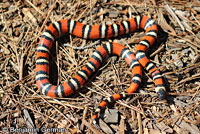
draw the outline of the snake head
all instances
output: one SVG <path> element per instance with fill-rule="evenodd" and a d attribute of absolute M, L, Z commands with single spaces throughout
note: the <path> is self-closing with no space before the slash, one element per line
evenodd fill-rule
<path fill-rule="evenodd" d="M 166 91 L 165 93 L 166 90 L 164 86 L 160 87 L 156 87 L 156 93 L 157 93 L 159 98 L 162 100 L 164 100 L 166 97 Z"/>

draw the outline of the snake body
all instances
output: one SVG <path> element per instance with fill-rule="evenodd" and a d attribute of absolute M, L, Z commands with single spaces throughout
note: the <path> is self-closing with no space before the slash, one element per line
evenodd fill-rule
<path fill-rule="evenodd" d="M 145 16 L 139 16 L 116 24 L 102 25 L 86 25 L 76 21 L 69 19 L 62 20 L 55 22 L 49 26 L 47 28 L 41 37 L 37 51 L 36 58 L 36 83 L 39 90 L 45 95 L 52 97 L 65 97 L 70 95 L 76 90 L 83 86 L 86 81 L 90 78 L 90 76 L 96 72 L 107 55 L 115 54 L 122 57 L 125 60 L 132 70 L 133 78 L 129 88 L 125 91 L 121 93 L 112 95 L 112 96 L 104 100 L 100 103 L 93 116 L 93 123 L 96 124 L 96 120 L 98 117 L 98 115 L 104 107 L 105 107 L 110 103 L 119 99 L 124 98 L 128 96 L 136 90 L 141 82 L 142 74 L 142 70 L 141 66 L 145 68 L 149 72 L 153 78 L 155 85 L 155 90 L 160 98 L 163 99 L 165 95 L 165 89 L 162 77 L 159 71 L 155 65 L 146 57 L 145 53 L 147 49 L 154 43 L 157 36 L 158 31 L 157 26 L 152 19 Z M 116 43 L 109 43 L 103 44 L 96 49 L 92 56 L 86 64 L 82 68 L 73 78 L 62 84 L 57 86 L 53 85 L 49 82 L 49 61 L 50 51 L 52 47 L 54 40 L 61 35 L 66 33 L 71 34 L 78 37 L 88 39 L 102 39 L 114 37 L 122 35 L 136 31 L 138 29 L 145 29 L 145 35 L 144 37 L 135 48 L 135 56 L 131 51 L 120 44 Z"/>

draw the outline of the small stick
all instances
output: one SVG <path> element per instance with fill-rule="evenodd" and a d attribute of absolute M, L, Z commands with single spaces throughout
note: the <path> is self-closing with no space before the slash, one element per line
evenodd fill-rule
<path fill-rule="evenodd" d="M 162 45 L 162 46 L 158 48 L 158 49 L 149 56 L 152 57 L 156 55 L 156 54 L 160 52 L 164 49 L 164 45 Z"/>
<path fill-rule="evenodd" d="M 182 30 L 185 31 L 185 27 L 184 27 L 179 19 L 172 10 L 169 6 L 168 4 L 164 6 L 166 9 L 171 15 L 178 23 Z"/>
<path fill-rule="evenodd" d="M 123 116 L 121 116 L 120 125 L 120 127 L 119 134 L 125 134 L 125 120 Z"/>
<path fill-rule="evenodd" d="M 142 125 L 141 117 L 140 113 L 137 113 L 138 124 L 139 128 L 139 133 L 137 134 L 143 134 Z"/>
<path fill-rule="evenodd" d="M 90 129 L 93 133 L 97 134 L 101 134 L 101 132 L 100 131 L 96 129 L 90 124 L 85 120 L 83 120 L 83 124 Z"/>
<path fill-rule="evenodd" d="M 84 109 L 82 122 L 84 122 L 84 120 L 85 120 L 88 109 L 88 107 L 87 105 Z M 84 126 L 84 123 L 82 123 L 80 127 L 80 130 L 83 130 Z"/>
<path fill-rule="evenodd" d="M 33 7 L 36 11 L 42 15 L 44 14 L 42 11 L 33 4 L 28 0 L 26 0 L 27 3 Z"/>
<path fill-rule="evenodd" d="M 177 83 L 178 84 L 184 83 L 188 81 L 190 81 L 194 79 L 200 78 L 200 73 L 193 75 L 190 77 L 184 79 Z"/>

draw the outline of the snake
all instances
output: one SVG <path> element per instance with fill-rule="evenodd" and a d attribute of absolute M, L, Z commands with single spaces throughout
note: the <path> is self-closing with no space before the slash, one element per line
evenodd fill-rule
<path fill-rule="evenodd" d="M 97 108 L 92 117 L 94 125 L 97 125 L 97 120 L 100 113 L 108 104 L 112 103 L 117 100 L 130 96 L 139 86 L 141 82 L 142 76 L 142 67 L 146 69 L 149 73 L 153 79 L 155 86 L 155 90 L 158 95 L 159 99 L 164 99 L 166 90 L 162 76 L 159 70 L 147 57 L 145 53 L 148 48 L 153 45 L 157 37 L 158 31 L 157 25 L 154 20 L 146 16 L 137 16 L 127 20 L 112 24 L 90 25 L 84 24 L 79 22 L 72 19 L 64 19 L 53 23 L 48 26 L 41 36 L 37 50 L 36 55 L 36 84 L 38 88 L 44 95 L 52 97 L 66 97 L 72 94 L 83 86 L 88 79 L 99 69 L 102 63 L 108 56 L 117 55 L 121 57 L 125 60 L 132 70 L 133 77 L 130 84 L 129 88 L 124 91 L 120 93 L 117 93 L 107 98 L 104 98 Z M 139 29 L 145 30 L 145 35 L 140 41 L 136 47 L 134 53 L 124 46 L 118 43 L 112 42 L 108 42 L 101 45 L 97 48 L 88 61 L 73 77 L 62 84 L 58 85 L 54 85 L 50 83 L 49 78 L 49 61 L 51 49 L 54 44 L 54 41 L 59 37 L 64 34 L 68 34 L 85 39 L 107 39 L 119 36 L 128 34 L 134 32 Z"/>

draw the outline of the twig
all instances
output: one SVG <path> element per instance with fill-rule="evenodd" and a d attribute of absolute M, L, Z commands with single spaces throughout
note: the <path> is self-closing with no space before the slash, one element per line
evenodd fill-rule
<path fill-rule="evenodd" d="M 182 80 L 176 84 L 178 84 L 178 85 L 182 83 L 184 83 L 188 81 L 190 81 L 194 79 L 200 78 L 200 73 L 196 73 L 198 74 L 192 75 L 192 76 Z"/>
<path fill-rule="evenodd" d="M 25 1 L 32 6 L 36 11 L 42 15 L 44 14 L 42 11 L 33 4 L 28 0 Z"/>
<path fill-rule="evenodd" d="M 63 44 L 65 45 L 63 46 L 70 47 L 73 49 L 80 50 L 87 49 L 93 47 L 95 47 L 98 43 L 99 45 L 100 40 L 97 40 L 96 42 L 89 44 L 91 45 L 80 47 L 75 47 L 67 43 Z"/>
<path fill-rule="evenodd" d="M 101 132 L 95 128 L 85 120 L 84 119 L 82 123 L 87 127 L 94 133 L 97 134 L 101 134 Z"/>
<path fill-rule="evenodd" d="M 164 7 L 166 8 L 166 9 L 177 22 L 183 31 L 185 31 L 185 27 L 184 27 L 179 19 L 172 10 L 167 3 Z"/>
<path fill-rule="evenodd" d="M 137 113 L 138 124 L 139 128 L 139 133 L 137 134 L 143 134 L 142 126 L 142 122 L 140 113 Z"/>
<path fill-rule="evenodd" d="M 86 115 L 88 110 L 88 106 L 87 105 L 84 109 L 82 122 L 84 122 L 85 118 L 86 120 Z M 84 123 L 82 123 L 80 128 L 82 131 L 84 127 Z"/>

